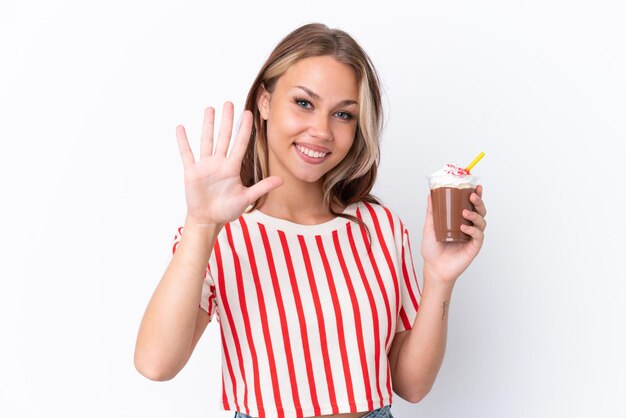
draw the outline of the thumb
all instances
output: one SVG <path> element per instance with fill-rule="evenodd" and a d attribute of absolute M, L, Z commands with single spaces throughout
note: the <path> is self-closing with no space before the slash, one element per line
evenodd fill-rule
<path fill-rule="evenodd" d="M 427 223 L 429 220 L 432 224 L 433 220 L 432 215 L 433 211 L 432 206 L 432 196 L 429 194 L 428 193 L 427 200 L 427 208 L 426 212 L 427 220 L 426 218 Z"/>
<path fill-rule="evenodd" d="M 249 202 L 253 202 L 262 196 L 268 193 L 283 184 L 283 179 L 277 176 L 270 176 L 260 181 L 247 189 L 246 194 Z"/>
<path fill-rule="evenodd" d="M 433 214 L 432 205 L 432 198 L 430 194 L 429 194 L 427 198 L 427 204 L 426 217 L 424 225 L 424 230 L 430 230 L 434 228 Z"/>

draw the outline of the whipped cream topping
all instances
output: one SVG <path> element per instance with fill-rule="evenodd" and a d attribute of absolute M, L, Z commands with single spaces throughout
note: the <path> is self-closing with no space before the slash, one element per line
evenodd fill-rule
<path fill-rule="evenodd" d="M 454 164 L 446 164 L 443 168 L 434 172 L 428 177 L 431 189 L 441 187 L 474 188 L 476 185 L 476 181 L 477 177 L 471 175 L 466 169 Z"/>

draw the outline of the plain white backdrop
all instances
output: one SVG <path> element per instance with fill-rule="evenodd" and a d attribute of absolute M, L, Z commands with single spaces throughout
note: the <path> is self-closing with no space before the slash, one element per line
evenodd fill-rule
<path fill-rule="evenodd" d="M 240 114 L 247 90 L 268 53 L 284 35 L 304 23 L 320 22 L 349 31 L 370 54 L 383 80 L 386 120 L 379 177 L 374 192 L 408 224 L 414 249 L 419 249 L 427 192 L 425 176 L 447 162 L 467 163 L 481 150 L 487 155 L 473 171 L 484 179 L 488 226 L 483 251 L 457 283 L 451 305 L 448 350 L 438 380 L 426 400 L 412 405 L 396 396 L 393 407 L 395 417 L 626 417 L 625 307 L 626 243 L 623 141 L 626 137 L 626 4 L 621 1 L 447 1 L 398 4 L 347 0 L 339 2 L 130 2 L 28 1 L 4 0 L 0 6 L 0 216 L 2 240 L 0 271 L 0 417 L 232 417 L 233 413 L 218 410 L 221 391 L 219 326 L 211 323 L 186 368 L 172 381 L 155 384 L 138 374 L 132 365 L 135 338 L 145 307 L 170 258 L 172 236 L 185 217 L 182 168 L 174 134 L 175 125 L 184 123 L 197 151 L 203 107 L 232 100 Z"/>

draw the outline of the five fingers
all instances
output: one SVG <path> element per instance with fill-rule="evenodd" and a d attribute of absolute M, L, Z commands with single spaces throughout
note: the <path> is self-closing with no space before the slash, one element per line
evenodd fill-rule
<path fill-rule="evenodd" d="M 214 140 L 215 118 L 215 109 L 212 107 L 207 107 L 204 112 L 204 118 L 201 137 L 200 158 L 201 159 L 217 154 L 225 157 L 230 144 L 233 126 L 233 121 L 234 107 L 232 102 L 226 102 L 223 107 L 222 118 L 216 145 Z M 252 125 L 252 116 L 251 112 L 246 110 L 243 115 L 240 127 L 233 148 L 234 156 L 240 164 L 244 156 L 251 131 Z M 184 127 L 180 124 L 176 129 L 176 133 L 179 151 L 185 167 L 192 165 L 195 161 Z"/>

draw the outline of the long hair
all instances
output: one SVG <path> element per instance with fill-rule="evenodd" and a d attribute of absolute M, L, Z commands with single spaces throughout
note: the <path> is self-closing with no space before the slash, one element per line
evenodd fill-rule
<path fill-rule="evenodd" d="M 253 115 L 253 126 L 249 143 L 242 164 L 241 174 L 242 182 L 245 186 L 251 186 L 269 175 L 267 132 L 266 122 L 261 116 L 258 106 L 258 101 L 263 88 L 271 94 L 274 90 L 278 80 L 292 65 L 304 58 L 320 56 L 331 56 L 352 68 L 356 76 L 359 87 L 359 114 L 354 141 L 348 153 L 340 163 L 326 174 L 323 179 L 323 191 L 324 201 L 333 215 L 342 217 L 361 223 L 356 217 L 335 212 L 332 202 L 342 207 L 362 200 L 374 203 L 380 203 L 378 199 L 370 193 L 375 181 L 379 162 L 380 149 L 379 145 L 383 118 L 379 77 L 369 57 L 353 38 L 342 30 L 328 28 L 325 24 L 311 23 L 300 27 L 283 38 L 272 52 L 260 70 L 248 93 L 245 106 Z M 252 204 L 251 210 L 255 209 L 262 201 L 263 197 Z"/>

